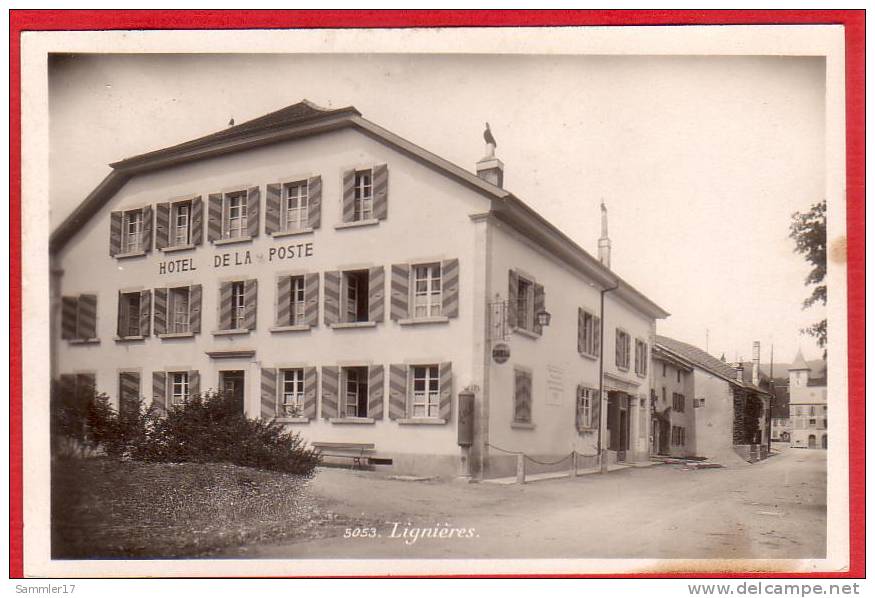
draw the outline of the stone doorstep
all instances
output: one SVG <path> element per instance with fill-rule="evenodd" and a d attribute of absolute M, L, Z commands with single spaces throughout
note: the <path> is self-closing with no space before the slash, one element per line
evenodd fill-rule
<path fill-rule="evenodd" d="M 569 478 L 569 471 L 558 471 L 556 472 L 550 472 L 526 475 L 526 483 L 547 480 Z M 517 483 L 516 476 L 511 477 L 493 478 L 481 480 L 481 483 L 486 483 L 500 485 L 513 485 Z M 578 469 L 577 476 L 589 475 L 596 474 L 600 472 L 599 468 Z M 607 467 L 608 472 L 626 469 L 635 466 L 626 464 L 612 464 Z"/>

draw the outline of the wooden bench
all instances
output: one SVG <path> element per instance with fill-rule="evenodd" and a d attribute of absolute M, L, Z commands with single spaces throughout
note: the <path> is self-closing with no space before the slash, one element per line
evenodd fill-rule
<path fill-rule="evenodd" d="M 321 456 L 326 456 L 334 458 L 343 458 L 352 459 L 354 467 L 361 467 L 368 454 L 375 452 L 375 445 L 372 443 L 347 443 L 325 442 L 315 442 L 310 444 L 316 449 Z"/>

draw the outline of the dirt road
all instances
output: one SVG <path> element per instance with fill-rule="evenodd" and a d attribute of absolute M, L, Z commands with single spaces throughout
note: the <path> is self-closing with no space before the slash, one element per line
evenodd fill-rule
<path fill-rule="evenodd" d="M 311 489 L 325 508 L 339 515 L 334 525 L 319 530 L 321 538 L 284 544 L 241 547 L 224 556 L 268 558 L 697 558 L 816 558 L 825 556 L 826 518 L 826 456 L 824 450 L 788 450 L 758 464 L 719 469 L 685 470 L 681 466 L 665 465 L 514 486 L 390 480 L 369 473 L 325 468 L 312 483 Z"/>

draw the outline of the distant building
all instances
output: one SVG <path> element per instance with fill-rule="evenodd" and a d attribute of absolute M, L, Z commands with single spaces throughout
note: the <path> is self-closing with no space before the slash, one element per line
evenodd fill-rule
<path fill-rule="evenodd" d="M 789 369 L 790 417 L 791 423 L 790 438 L 791 448 L 815 448 L 826 449 L 828 444 L 827 437 L 827 401 L 826 374 L 824 368 L 822 377 L 812 378 L 812 368 L 805 360 L 800 349 Z"/>
<path fill-rule="evenodd" d="M 694 431 L 694 368 L 689 362 L 676 358 L 671 353 L 657 345 L 652 350 L 651 424 L 651 454 L 679 457 L 687 457 L 696 455 Z"/>

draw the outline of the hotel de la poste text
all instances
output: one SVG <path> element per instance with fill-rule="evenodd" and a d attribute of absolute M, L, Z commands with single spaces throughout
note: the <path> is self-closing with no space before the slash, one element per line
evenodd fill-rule
<path fill-rule="evenodd" d="M 604 207 L 598 258 L 590 255 L 503 186 L 503 165 L 487 128 L 485 156 L 471 173 L 367 120 L 354 108 L 325 109 L 305 101 L 189 142 L 122 160 L 51 236 L 52 316 L 51 375 L 66 384 L 93 386 L 118 406 L 137 397 L 159 412 L 209 388 L 232 393 L 247 416 L 275 419 L 329 454 L 364 455 L 372 464 L 402 473 L 481 479 L 514 474 L 518 452 L 549 462 L 574 452 L 595 467 L 601 450 L 606 462 L 645 463 L 660 446 L 653 433 L 667 415 L 654 412 L 656 322 L 669 314 L 612 270 Z M 729 394 L 724 429 L 706 429 L 724 439 L 727 450 L 745 440 L 731 414 L 743 400 L 762 401 L 765 409 L 748 441 L 768 442 L 768 395 L 751 385 Z M 679 391 L 688 423 L 670 427 L 672 454 L 686 454 L 677 446 L 694 442 L 693 403 Z M 678 357 L 677 386 L 695 368 Z M 657 355 L 663 377 L 667 356 Z"/>

